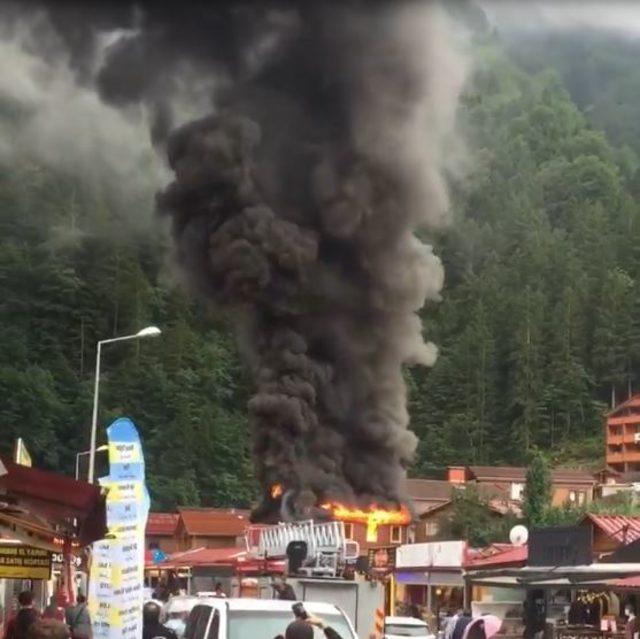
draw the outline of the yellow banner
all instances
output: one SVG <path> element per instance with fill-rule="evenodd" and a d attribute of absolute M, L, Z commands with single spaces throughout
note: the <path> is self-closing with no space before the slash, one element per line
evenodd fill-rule
<path fill-rule="evenodd" d="M 30 546 L 18 545 L 0 545 L 0 578 L 29 579 L 42 579 L 46 580 L 50 579 L 51 575 L 53 559 L 53 555 L 50 551 Z"/>

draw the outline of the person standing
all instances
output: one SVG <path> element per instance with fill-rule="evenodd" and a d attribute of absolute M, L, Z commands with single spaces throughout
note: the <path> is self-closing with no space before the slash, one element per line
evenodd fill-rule
<path fill-rule="evenodd" d="M 143 639 L 177 639 L 176 633 L 160 623 L 160 606 L 154 602 L 147 602 L 143 608 Z"/>
<path fill-rule="evenodd" d="M 217 598 L 226 598 L 226 595 L 223 590 L 222 585 L 219 581 L 218 583 L 216 583 L 213 596 Z"/>
<path fill-rule="evenodd" d="M 34 607 L 33 602 L 33 593 L 30 591 L 22 591 L 18 597 L 18 603 L 19 607 L 17 613 L 8 623 L 5 635 L 5 639 L 27 639 L 27 634 L 31 626 L 39 620 L 40 616 L 38 612 Z"/>
<path fill-rule="evenodd" d="M 280 581 L 276 582 L 273 587 L 276 592 L 277 596 L 276 598 L 280 600 L 296 601 L 297 599 L 296 594 L 293 588 L 287 581 L 285 577 L 282 577 Z"/>
<path fill-rule="evenodd" d="M 58 605 L 56 596 L 54 594 L 50 599 L 49 605 L 45 608 L 42 614 L 42 619 L 54 619 L 61 622 L 65 622 L 65 613 L 63 608 Z"/>
<path fill-rule="evenodd" d="M 69 627 L 72 639 L 92 639 L 92 627 L 90 615 L 88 610 L 85 596 L 80 593 L 77 597 L 77 605 L 67 608 L 65 615 L 67 625 Z"/>

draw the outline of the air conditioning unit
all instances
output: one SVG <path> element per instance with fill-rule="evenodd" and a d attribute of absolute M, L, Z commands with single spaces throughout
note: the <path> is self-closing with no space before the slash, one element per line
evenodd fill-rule
<path fill-rule="evenodd" d="M 634 443 L 638 444 L 639 442 L 640 444 L 640 432 L 638 432 L 634 434 Z"/>

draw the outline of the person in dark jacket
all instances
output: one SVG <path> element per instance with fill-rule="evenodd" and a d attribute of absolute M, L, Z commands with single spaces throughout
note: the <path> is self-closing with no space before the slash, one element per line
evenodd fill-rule
<path fill-rule="evenodd" d="M 5 639 L 26 639 L 30 627 L 40 619 L 40 615 L 33 605 L 33 593 L 29 591 L 24 591 L 19 594 L 18 599 L 19 608 L 14 618 L 9 621 L 5 635 Z"/>
<path fill-rule="evenodd" d="M 297 599 L 296 594 L 292 586 L 288 584 L 284 576 L 280 581 L 276 582 L 273 587 L 276 592 L 277 596 L 276 598 L 280 600 L 296 601 Z"/>
<path fill-rule="evenodd" d="M 170 639 L 178 639 L 174 631 L 166 627 L 160 623 L 160 606 L 154 602 L 147 602 L 143 608 L 143 639 L 155 639 L 159 638 Z"/>
<path fill-rule="evenodd" d="M 462 639 L 464 632 L 466 628 L 472 621 L 471 611 L 465 610 L 459 617 L 456 623 L 451 636 L 454 639 Z"/>
<path fill-rule="evenodd" d="M 326 625 L 322 619 L 310 616 L 306 619 L 298 619 L 290 623 L 285 632 L 285 639 L 313 639 L 314 635 L 313 626 L 317 627 L 323 631 L 326 639 L 342 639 L 340 635 L 332 628 Z"/>
<path fill-rule="evenodd" d="M 468 629 L 466 639 L 487 639 L 485 629 L 484 622 L 480 617 L 479 619 L 475 619 L 468 625 Z"/>

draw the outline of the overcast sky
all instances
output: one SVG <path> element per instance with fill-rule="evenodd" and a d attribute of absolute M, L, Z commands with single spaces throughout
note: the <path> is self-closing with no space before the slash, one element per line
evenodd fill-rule
<path fill-rule="evenodd" d="M 535 0 L 481 0 L 480 4 L 485 10 L 489 19 L 501 29 L 514 28 L 528 30 L 542 29 L 549 30 L 575 30 L 589 28 L 611 31 L 630 37 L 640 37 L 640 2 L 612 0 L 613 1 L 569 0 L 541 1 Z"/>

